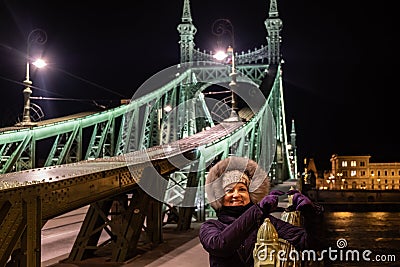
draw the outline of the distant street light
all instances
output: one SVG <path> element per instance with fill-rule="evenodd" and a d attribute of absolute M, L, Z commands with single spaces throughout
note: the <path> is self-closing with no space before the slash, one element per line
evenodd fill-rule
<path fill-rule="evenodd" d="M 47 36 L 46 32 L 40 29 L 33 29 L 29 34 L 27 40 L 27 51 L 26 56 L 27 60 L 26 65 L 26 77 L 23 82 L 26 87 L 23 91 L 24 97 L 23 117 L 21 122 L 17 123 L 16 126 L 32 126 L 37 124 L 31 121 L 30 112 L 31 107 L 30 98 L 32 92 L 31 88 L 32 82 L 30 79 L 30 63 L 31 65 L 30 48 L 31 44 L 35 43 L 40 44 L 44 44 L 47 40 Z M 31 63 L 35 66 L 39 68 L 46 66 L 46 64 L 43 59 L 39 59 Z"/>
<path fill-rule="evenodd" d="M 219 19 L 214 22 L 212 26 L 212 30 L 213 34 L 217 36 L 220 43 L 220 38 L 224 35 L 229 35 L 231 39 L 231 45 L 227 47 L 226 53 L 223 51 L 218 51 L 213 57 L 221 61 L 230 56 L 231 69 L 231 73 L 229 75 L 231 78 L 229 85 L 231 89 L 231 112 L 230 117 L 223 121 L 235 122 L 240 121 L 240 119 L 237 113 L 237 102 L 236 95 L 234 91 L 237 86 L 236 78 L 237 74 L 235 67 L 235 55 L 234 48 L 235 44 L 234 39 L 234 29 L 232 23 L 227 19 Z"/>

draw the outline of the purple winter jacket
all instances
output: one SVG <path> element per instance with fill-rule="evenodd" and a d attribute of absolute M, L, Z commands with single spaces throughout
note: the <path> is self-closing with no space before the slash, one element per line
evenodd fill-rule
<path fill-rule="evenodd" d="M 266 217 L 268 217 L 276 229 L 279 237 L 284 239 L 294 245 L 296 249 L 301 250 L 312 247 L 312 239 L 304 228 L 295 226 L 289 223 L 283 221 L 269 214 L 264 215 L 262 209 L 257 205 L 253 205 L 237 218 L 227 215 L 218 215 L 218 220 L 212 219 L 208 220 L 202 224 L 199 234 L 200 241 L 204 248 L 209 254 L 209 262 L 211 267 L 218 267 L 225 266 L 234 267 L 249 266 L 253 267 L 254 263 L 253 255 L 253 251 L 257 237 L 257 233 L 260 226 Z"/>

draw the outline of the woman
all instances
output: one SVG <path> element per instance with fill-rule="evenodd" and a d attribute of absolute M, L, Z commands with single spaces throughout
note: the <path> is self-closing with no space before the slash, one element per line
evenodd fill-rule
<path fill-rule="evenodd" d="M 258 229 L 263 222 L 268 217 L 276 229 L 279 237 L 285 239 L 299 250 L 317 248 L 317 243 L 308 227 L 304 228 L 292 225 L 270 215 L 277 208 L 278 196 L 285 194 L 280 191 L 273 191 L 268 194 L 270 186 L 268 176 L 258 165 L 255 161 L 239 157 L 229 157 L 219 162 L 211 168 L 206 179 L 206 193 L 212 207 L 216 210 L 217 218 L 208 220 L 201 226 L 199 234 L 200 241 L 204 248 L 209 254 L 210 266 L 227 266 L 231 267 L 248 266 L 254 266 L 253 251 L 257 236 Z M 297 191 L 293 190 L 287 193 L 293 194 L 293 208 L 305 213 L 306 217 L 317 217 L 323 212 L 316 206 L 306 197 Z"/>

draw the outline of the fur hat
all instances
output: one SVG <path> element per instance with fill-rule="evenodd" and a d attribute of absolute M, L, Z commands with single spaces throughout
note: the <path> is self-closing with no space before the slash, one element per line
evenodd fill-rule
<path fill-rule="evenodd" d="M 248 187 L 250 198 L 253 203 L 258 203 L 264 196 L 268 194 L 270 187 L 269 179 L 267 173 L 254 161 L 250 159 L 236 156 L 232 156 L 220 161 L 212 167 L 210 169 L 206 179 L 205 190 L 206 190 L 207 198 L 211 205 L 215 210 L 219 210 L 222 206 L 222 199 L 225 193 L 224 191 L 224 187 L 230 184 L 235 183 L 242 182 Z"/>

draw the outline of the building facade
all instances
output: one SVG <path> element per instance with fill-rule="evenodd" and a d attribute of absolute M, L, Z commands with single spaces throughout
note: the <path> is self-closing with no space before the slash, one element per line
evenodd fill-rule
<path fill-rule="evenodd" d="M 341 190 L 355 189 L 366 190 L 400 190 L 400 162 L 388 163 L 371 163 L 370 160 L 371 156 L 341 156 L 334 154 L 331 158 L 331 170 L 324 173 L 323 178 L 316 178 L 316 188 L 322 190 L 334 190 L 332 189 Z"/>

